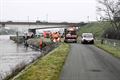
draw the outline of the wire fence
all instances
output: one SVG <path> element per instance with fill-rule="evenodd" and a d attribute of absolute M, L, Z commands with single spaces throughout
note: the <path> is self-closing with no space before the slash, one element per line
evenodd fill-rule
<path fill-rule="evenodd" d="M 120 40 L 111 39 L 103 38 L 98 38 L 100 39 L 96 39 L 96 43 L 100 44 L 104 44 L 112 47 L 119 48 L 120 48 Z"/>

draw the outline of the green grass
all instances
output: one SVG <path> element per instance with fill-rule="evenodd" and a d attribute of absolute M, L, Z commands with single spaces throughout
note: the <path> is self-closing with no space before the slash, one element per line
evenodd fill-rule
<path fill-rule="evenodd" d="M 81 26 L 79 33 L 79 35 L 80 35 L 85 32 L 90 32 L 94 34 L 96 38 L 97 37 L 101 37 L 104 32 L 107 28 L 111 27 L 110 23 L 108 22 L 94 22 L 90 23 L 84 26 Z"/>
<path fill-rule="evenodd" d="M 68 44 L 62 43 L 61 44 L 58 48 L 57 48 L 42 58 L 37 60 L 34 64 L 32 64 L 29 68 L 22 72 L 22 74 L 18 76 L 15 80 L 59 80 L 59 76 L 64 63 L 67 55 L 68 55 L 70 46 Z"/>
<path fill-rule="evenodd" d="M 90 32 L 94 34 L 96 38 L 101 38 L 101 37 L 106 29 L 110 28 L 111 26 L 112 25 L 108 22 L 93 22 L 91 23 L 90 23 L 84 26 L 81 26 L 80 30 L 79 31 L 79 35 L 80 35 L 85 32 Z M 103 44 L 97 43 L 95 45 L 100 48 L 108 52 L 117 57 L 120 57 L 120 48 L 111 46 L 107 44 Z"/>
<path fill-rule="evenodd" d="M 96 46 L 108 52 L 114 56 L 120 58 L 120 48 L 118 47 L 114 47 L 106 44 L 102 44 L 98 43 L 94 45 L 96 45 Z"/>

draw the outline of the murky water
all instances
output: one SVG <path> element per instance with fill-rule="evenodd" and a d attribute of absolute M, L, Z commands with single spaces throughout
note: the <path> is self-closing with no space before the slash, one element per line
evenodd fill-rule
<path fill-rule="evenodd" d="M 24 64 L 28 64 L 39 56 L 40 56 L 41 53 L 39 51 L 35 51 L 29 48 L 26 50 L 23 45 L 18 45 L 9 39 L 10 36 L 15 36 L 13 35 L 0 35 L 0 80 L 3 80 L 1 79 L 7 76 L 7 75 L 11 73 L 12 70 L 16 68 L 16 66 L 22 63 Z M 13 30 L 18 31 L 22 33 L 27 32 L 29 28 L 36 28 L 49 27 L 53 26 L 51 27 L 58 26 L 58 27 L 61 25 L 5 25 L 5 28 L 10 29 L 15 29 Z M 63 28 L 59 29 L 54 28 L 56 29 L 51 28 L 53 29 L 41 29 L 36 31 L 36 33 L 39 32 L 37 33 L 42 32 L 48 30 L 57 31 L 62 30 L 63 32 Z"/>
<path fill-rule="evenodd" d="M 1 78 L 4 78 L 6 75 L 11 73 L 12 69 L 13 69 L 19 64 L 23 63 L 27 64 L 31 62 L 32 60 L 38 58 L 36 57 L 40 56 L 40 52 L 39 51 L 35 51 L 30 48 L 29 48 L 26 50 L 23 45 L 18 45 L 9 39 L 10 35 L 0 35 L 0 76 L 0 80 L 2 80 Z"/>

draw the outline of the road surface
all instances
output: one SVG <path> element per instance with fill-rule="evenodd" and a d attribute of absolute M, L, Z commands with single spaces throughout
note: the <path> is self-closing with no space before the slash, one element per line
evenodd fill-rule
<path fill-rule="evenodd" d="M 114 57 L 106 52 L 98 48 L 93 45 L 89 45 L 75 44 L 71 44 L 71 51 L 69 55 L 68 56 L 62 71 L 61 73 L 60 80 L 120 80 L 120 59 L 118 59 Z"/>

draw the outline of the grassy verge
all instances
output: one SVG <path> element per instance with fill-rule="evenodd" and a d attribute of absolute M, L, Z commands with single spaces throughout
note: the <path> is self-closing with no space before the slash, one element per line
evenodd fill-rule
<path fill-rule="evenodd" d="M 94 34 L 95 36 L 95 38 L 100 38 L 103 34 L 105 30 L 111 27 L 111 24 L 108 22 L 93 22 L 91 23 L 90 23 L 84 26 L 81 26 L 80 30 L 79 31 L 79 35 L 80 35 L 85 32 L 90 32 Z M 115 56 L 120 58 L 120 48 L 118 47 L 111 46 L 107 44 L 100 44 L 100 42 L 97 42 L 95 45 L 100 48 L 110 53 Z"/>
<path fill-rule="evenodd" d="M 110 53 L 114 56 L 120 58 L 120 48 L 107 45 L 108 44 L 102 44 L 99 43 L 95 44 L 96 46 Z"/>
<path fill-rule="evenodd" d="M 94 34 L 95 38 L 101 38 L 101 37 L 106 29 L 110 28 L 111 26 L 112 25 L 108 22 L 93 22 L 86 25 L 82 26 L 81 27 L 79 31 L 79 35 L 80 35 L 85 32 L 90 32 Z M 120 48 L 118 47 L 111 46 L 107 44 L 100 44 L 100 42 L 97 42 L 95 45 L 100 48 L 110 53 L 115 56 L 120 58 Z"/>
<path fill-rule="evenodd" d="M 59 76 L 63 65 L 66 57 L 68 55 L 69 51 L 69 45 L 64 43 L 62 43 L 59 47 L 54 50 L 47 55 L 40 59 L 33 64 L 20 75 L 16 78 L 14 79 L 17 80 L 59 80 Z"/>
<path fill-rule="evenodd" d="M 93 33 L 95 37 L 101 37 L 105 30 L 109 28 L 111 26 L 109 22 L 93 22 L 91 23 L 90 23 L 84 26 L 81 26 L 80 30 L 79 31 L 79 35 L 80 35 L 85 32 L 89 32 Z"/>

